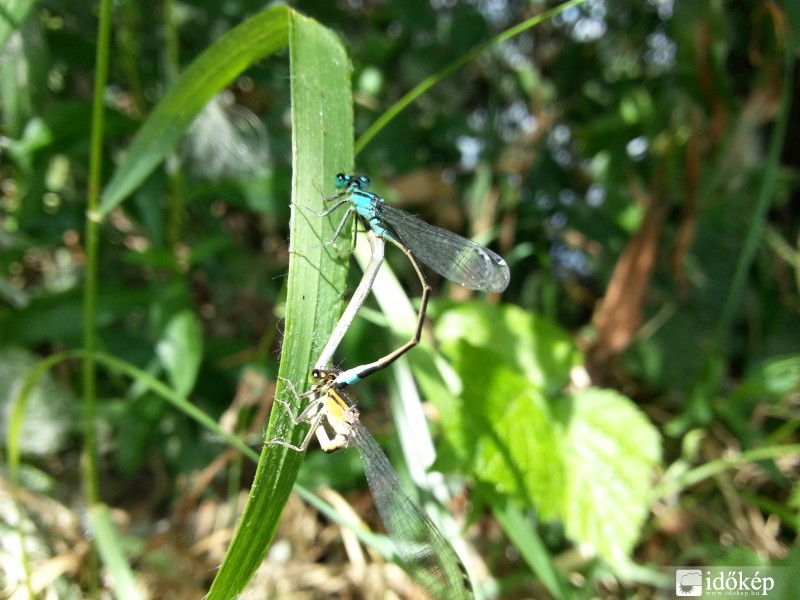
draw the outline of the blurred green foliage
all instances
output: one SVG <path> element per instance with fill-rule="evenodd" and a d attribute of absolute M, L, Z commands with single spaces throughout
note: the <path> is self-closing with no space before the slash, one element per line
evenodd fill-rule
<path fill-rule="evenodd" d="M 489 245 L 509 260 L 512 283 L 501 299 L 477 297 L 436 278 L 432 334 L 409 356 L 418 384 L 435 411 L 432 428 L 440 448 L 436 468 L 468 484 L 465 538 L 479 551 L 477 589 L 497 597 L 607 597 L 653 590 L 659 566 L 795 562 L 798 519 L 796 450 L 800 385 L 800 270 L 797 129 L 797 6 L 788 1 L 700 2 L 590 0 L 487 51 L 425 93 L 369 142 L 356 161 L 390 203 Z M 155 169 L 100 225 L 99 295 L 94 321 L 99 349 L 169 385 L 174 392 L 260 449 L 267 384 L 276 381 L 286 298 L 292 154 L 289 77 L 285 59 L 255 64 L 209 103 L 179 144 L 165 143 Z M 96 10 L 88 3 L 53 0 L 31 6 L 8 0 L 0 15 L 0 345 L 3 430 L 14 422 L 11 401 L 36 358 L 81 348 L 91 98 L 95 64 Z M 557 3 L 470 0 L 295 2 L 291 6 L 341 35 L 353 64 L 356 137 L 405 94 L 488 39 Z M 133 498 L 148 497 L 148 524 L 168 515 L 180 522 L 186 497 L 232 501 L 252 483 L 252 471 L 237 462 L 208 476 L 200 493 L 185 483 L 226 451 L 222 440 L 145 384 L 101 368 L 98 377 L 98 428 L 103 500 L 126 511 L 139 506 Z M 183 70 L 224 34 L 262 8 L 249 2 L 167 2 L 154 7 L 127 0 L 114 3 L 111 71 L 105 93 L 103 176 L 107 184 L 142 125 Z M 57 498 L 77 511 L 80 366 L 64 362 L 39 383 L 20 430 L 48 436 L 48 444 L 21 443 L 28 489 Z M 369 362 L 397 345 L 381 323 L 356 321 L 338 354 L 347 366 Z M 380 374 L 359 388 L 365 425 L 393 445 L 385 403 L 387 374 Z M 313 457 L 301 480 L 354 489 L 352 457 Z M 734 465 L 687 488 L 679 484 L 695 469 L 751 449 L 771 456 Z M 417 279 L 404 257 L 388 251 L 388 259 L 413 297 Z M 64 577 L 59 594 L 82 596 L 80 578 Z M 211 575 L 191 579 L 203 594 Z M 221 556 L 208 553 L 201 559 L 216 568 Z M 349 250 L 341 240 L 332 250 L 341 259 Z M 148 558 L 140 547 L 129 559 Z"/>

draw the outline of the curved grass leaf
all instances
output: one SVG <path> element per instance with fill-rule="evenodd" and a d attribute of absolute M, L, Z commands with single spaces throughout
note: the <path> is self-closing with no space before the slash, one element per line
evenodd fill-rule
<path fill-rule="evenodd" d="M 134 139 L 124 159 L 101 194 L 97 218 L 102 219 L 140 185 L 174 148 L 209 100 L 250 66 L 285 47 L 291 11 L 286 7 L 276 7 L 264 11 L 223 35 L 215 44 L 200 55 L 184 72 L 154 109 Z"/>
<path fill-rule="evenodd" d="M 178 394 L 166 384 L 149 373 L 123 360 L 99 351 L 94 356 L 97 363 L 111 372 L 121 373 L 170 403 L 174 407 L 199 423 L 230 446 L 237 449 L 254 462 L 258 462 L 259 456 L 239 438 L 226 431 L 217 422 L 195 406 L 189 399 Z M 19 486 L 22 442 L 22 425 L 31 395 L 35 393 L 44 376 L 57 365 L 72 360 L 79 360 L 87 355 L 86 350 L 71 350 L 48 356 L 34 364 L 25 373 L 11 402 L 10 417 L 6 433 L 7 460 L 9 479 L 15 486 Z M 354 522 L 346 515 L 341 514 L 317 496 L 296 483 L 293 490 L 332 522 L 349 529 L 364 543 L 376 549 L 389 561 L 395 556 L 393 544 L 384 536 L 364 529 L 361 523 Z M 19 532 L 22 540 L 25 532 Z"/>

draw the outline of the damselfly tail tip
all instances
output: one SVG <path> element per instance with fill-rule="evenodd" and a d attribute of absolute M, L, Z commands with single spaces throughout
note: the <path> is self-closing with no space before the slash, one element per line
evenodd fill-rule
<path fill-rule="evenodd" d="M 498 255 L 494 255 L 495 268 L 493 272 L 493 275 L 489 281 L 488 291 L 496 293 L 501 293 L 506 289 L 510 281 L 510 270 L 505 260 Z"/>

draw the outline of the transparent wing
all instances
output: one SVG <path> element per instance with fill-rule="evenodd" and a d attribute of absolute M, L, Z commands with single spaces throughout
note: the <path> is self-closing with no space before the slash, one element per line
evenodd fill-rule
<path fill-rule="evenodd" d="M 510 279 L 510 274 L 508 266 L 504 259 L 492 251 L 472 241 L 447 230 L 431 225 L 399 209 L 386 205 L 379 206 L 380 218 L 394 230 L 400 241 L 410 249 L 417 258 L 441 275 L 454 282 L 474 290 L 500 292 L 505 291 Z"/>
<path fill-rule="evenodd" d="M 463 564 L 449 543 L 432 522 L 417 505 L 410 494 L 400 482 L 394 470 L 380 447 L 358 421 L 352 424 L 354 442 L 363 460 L 367 478 L 377 509 L 410 574 L 421 585 L 436 599 L 444 600 L 473 598 L 471 584 Z"/>

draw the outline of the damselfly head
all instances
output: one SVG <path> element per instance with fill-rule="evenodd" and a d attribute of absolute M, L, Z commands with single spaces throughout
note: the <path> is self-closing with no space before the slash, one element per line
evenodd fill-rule
<path fill-rule="evenodd" d="M 369 188 L 370 184 L 369 178 L 365 176 L 361 176 L 347 175 L 343 173 L 338 173 L 335 178 L 335 187 L 338 189 L 344 189 L 353 186 L 365 190 Z"/>
<path fill-rule="evenodd" d="M 324 383 L 328 383 L 336 378 L 336 377 L 342 370 L 333 368 L 328 369 L 313 368 L 311 372 L 311 375 L 313 379 L 320 381 Z"/>

